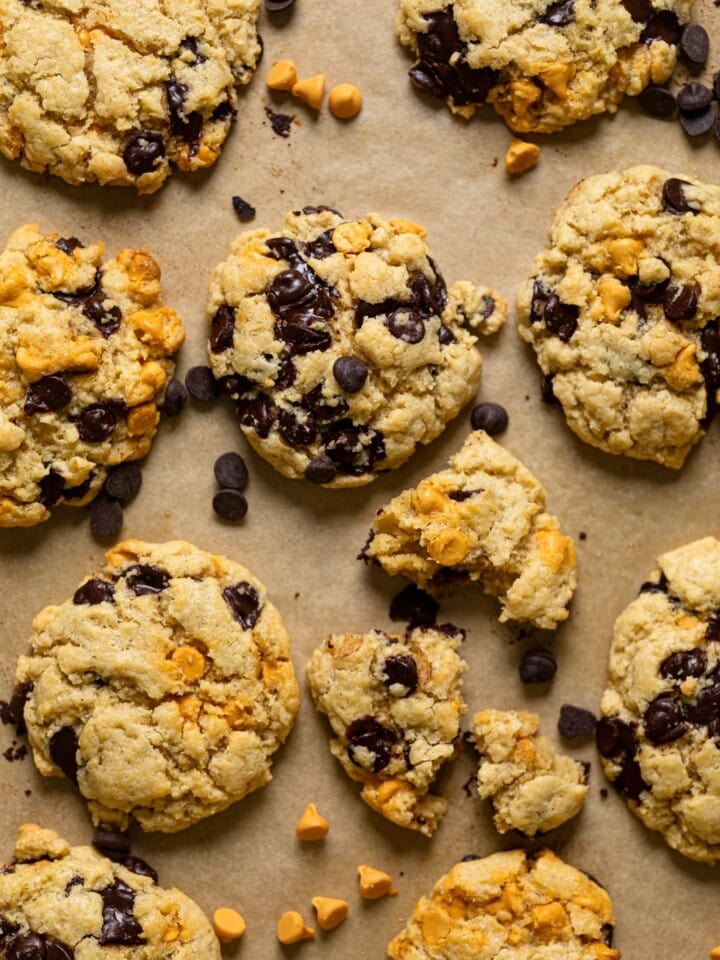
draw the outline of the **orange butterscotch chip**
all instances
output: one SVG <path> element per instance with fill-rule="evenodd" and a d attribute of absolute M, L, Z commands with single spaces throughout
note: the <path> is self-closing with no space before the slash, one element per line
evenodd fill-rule
<path fill-rule="evenodd" d="M 359 880 L 359 890 L 361 895 L 364 899 L 373 900 L 378 899 L 386 895 L 395 895 L 398 891 L 394 889 L 391 876 L 383 871 L 367 865 L 360 865 L 358 868 Z"/>
<path fill-rule="evenodd" d="M 291 944 L 314 937 L 315 931 L 306 925 L 301 914 L 296 911 L 288 911 L 281 916 L 278 922 L 276 932 L 278 940 L 284 944 Z"/>
<path fill-rule="evenodd" d="M 292 87 L 292 94 L 313 108 L 317 110 L 321 108 L 324 95 L 325 76 L 321 74 L 306 79 L 297 81 Z"/>
<path fill-rule="evenodd" d="M 355 117 L 360 111 L 362 107 L 362 95 L 359 89 L 354 85 L 347 83 L 342 83 L 333 87 L 329 94 L 328 103 L 328 107 L 332 115 L 340 119 L 350 119 Z"/>
<path fill-rule="evenodd" d="M 246 925 L 244 918 L 234 909 L 224 907 L 216 910 L 213 915 L 213 924 L 216 935 L 221 942 L 227 943 L 240 938 L 245 933 Z"/>
<path fill-rule="evenodd" d="M 310 803 L 306 807 L 296 826 L 296 836 L 303 841 L 315 841 L 320 840 L 327 836 L 329 829 L 329 825 L 327 820 L 323 816 L 319 814 L 314 803 Z"/>
<path fill-rule="evenodd" d="M 266 78 L 266 83 L 269 88 L 277 90 L 291 91 L 298 80 L 296 67 L 292 60 L 285 59 L 277 61 L 273 64 Z"/>
<path fill-rule="evenodd" d="M 322 930 L 328 931 L 335 928 L 347 918 L 349 906 L 347 902 L 341 899 L 318 896 L 311 899 L 312 905 L 316 912 L 318 925 Z"/>

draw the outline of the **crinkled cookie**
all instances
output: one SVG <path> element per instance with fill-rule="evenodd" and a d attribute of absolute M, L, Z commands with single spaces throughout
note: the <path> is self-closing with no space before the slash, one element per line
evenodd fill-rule
<path fill-rule="evenodd" d="M 610 657 L 608 686 L 602 698 L 602 716 L 596 729 L 597 746 L 606 774 L 632 810 L 649 828 L 660 831 L 669 845 L 691 859 L 712 863 L 720 859 L 720 541 L 710 537 L 690 543 L 659 557 L 658 568 L 641 587 L 639 595 L 616 620 Z"/>
<path fill-rule="evenodd" d="M 668 467 L 679 468 L 717 410 L 720 384 L 720 187 L 704 184 L 687 175 L 672 175 L 654 166 L 638 166 L 628 170 L 590 177 L 576 186 L 559 209 L 551 226 L 548 246 L 536 257 L 530 276 L 517 294 L 521 338 L 532 344 L 549 387 L 565 413 L 568 425 L 582 440 L 610 453 L 656 461 Z"/>
<path fill-rule="evenodd" d="M 350 777 L 363 784 L 362 800 L 395 824 L 432 836 L 447 808 L 447 800 L 428 792 L 442 766 L 454 755 L 465 705 L 461 695 L 461 675 L 468 666 L 457 652 L 465 634 L 448 623 L 437 627 L 424 626 L 409 629 L 404 637 L 374 630 L 364 635 L 348 634 L 330 636 L 314 653 L 308 667 L 307 677 L 317 709 L 328 716 L 334 735 L 329 747 Z"/>
<path fill-rule="evenodd" d="M 194 901 L 175 888 L 159 887 L 154 871 L 141 860 L 129 856 L 124 864 L 111 862 L 90 846 L 72 847 L 52 830 L 27 822 L 19 830 L 12 863 L 0 869 L 0 956 L 15 960 L 104 960 L 133 957 L 139 960 L 221 960 L 221 949 L 206 915 Z"/>
<path fill-rule="evenodd" d="M 418 57 L 409 75 L 416 86 L 428 94 L 446 100 L 452 111 L 469 119 L 480 104 L 490 103 L 513 131 L 551 132 L 604 111 L 615 112 L 624 94 L 638 95 L 649 83 L 662 84 L 672 76 L 683 25 L 689 18 L 693 0 L 489 0 L 403 0 L 396 24 L 399 38 Z"/>
<path fill-rule="evenodd" d="M 473 722 L 473 739 L 480 756 L 477 780 L 479 796 L 492 802 L 494 824 L 501 834 L 516 828 L 530 838 L 556 828 L 580 812 L 588 791 L 586 766 L 570 757 L 556 754 L 548 740 L 538 735 L 539 719 L 537 715 L 523 711 L 485 710 L 475 715 Z"/>
<path fill-rule="evenodd" d="M 568 607 L 576 586 L 574 545 L 572 539 L 560 533 L 556 518 L 545 512 L 545 491 L 532 474 L 506 450 L 496 443 L 483 431 L 472 431 L 459 452 L 450 458 L 448 469 L 423 479 L 416 488 L 402 492 L 376 513 L 367 543 L 360 555 L 367 563 L 376 563 L 391 575 L 401 574 L 431 593 L 468 582 L 479 582 L 487 593 L 499 597 L 502 607 L 500 621 L 512 619 L 551 630 L 568 617 Z"/>
<path fill-rule="evenodd" d="M 96 181 L 104 185 L 134 185 L 141 194 L 158 190 L 175 165 L 186 172 L 207 167 L 216 161 L 236 113 L 235 85 L 249 83 L 261 50 L 256 28 L 260 0 L 6 0 L 0 7 L 0 152 L 31 170 L 55 174 L 72 184 Z"/>
<path fill-rule="evenodd" d="M 490 290 L 460 281 L 448 289 L 424 241 L 425 229 L 400 218 L 387 220 L 375 213 L 359 220 L 347 220 L 328 207 L 308 207 L 288 215 L 282 230 L 274 234 L 262 229 L 239 235 L 228 258 L 213 274 L 209 296 L 210 362 L 221 389 L 233 398 L 243 431 L 253 447 L 283 475 L 333 487 L 359 486 L 407 461 L 418 444 L 431 442 L 474 394 L 480 379 L 481 360 L 472 330 L 494 333 L 503 323 L 507 304 Z"/>
<path fill-rule="evenodd" d="M 587 875 L 565 863 L 547 849 L 531 856 L 520 849 L 492 854 L 486 858 L 469 857 L 454 866 L 434 887 L 430 898 L 420 898 L 404 930 L 388 945 L 388 956 L 394 960 L 551 960 L 620 960 L 620 951 L 611 948 L 615 920 L 608 892 Z"/>
<path fill-rule="evenodd" d="M 167 383 L 174 369 L 172 357 L 185 338 L 181 319 L 160 300 L 160 268 L 146 250 L 123 249 L 115 258 L 102 262 L 103 244 L 85 246 L 76 238 L 41 234 L 33 224 L 13 232 L 0 260 L 0 527 L 31 526 L 47 519 L 55 504 L 83 505 L 97 496 L 111 466 L 143 457 L 149 451 L 155 434 Z"/>
<path fill-rule="evenodd" d="M 263 585 L 244 567 L 224 558 L 207 554 L 181 540 L 157 545 L 129 539 L 108 551 L 106 568 L 82 582 L 70 601 L 46 608 L 33 620 L 32 655 L 20 657 L 16 673 L 15 714 L 23 715 L 35 764 L 44 776 L 67 776 L 86 799 L 94 823 L 124 827 L 133 816 L 145 830 L 177 831 L 226 808 L 270 780 L 271 758 L 290 731 L 299 703 L 299 693 L 289 653 L 289 639 L 277 611 L 267 598 Z"/>

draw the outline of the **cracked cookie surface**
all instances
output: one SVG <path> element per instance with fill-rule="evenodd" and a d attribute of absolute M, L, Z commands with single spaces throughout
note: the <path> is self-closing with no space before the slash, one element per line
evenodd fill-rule
<path fill-rule="evenodd" d="M 531 857 L 522 850 L 510 850 L 482 858 L 467 859 L 457 864 L 435 884 L 430 898 L 423 897 L 416 906 L 406 927 L 388 946 L 388 955 L 394 960 L 457 960 L 468 957 L 478 960 L 620 960 L 621 953 L 611 947 L 614 922 L 612 906 L 607 892 L 584 873 L 565 863 L 547 849 Z"/>
<path fill-rule="evenodd" d="M 362 799 L 377 812 L 398 825 L 432 836 L 446 809 L 447 801 L 428 792 L 442 766 L 454 755 L 464 706 L 461 694 L 461 676 L 467 665 L 457 652 L 465 634 L 448 623 L 437 627 L 426 626 L 409 629 L 404 637 L 374 630 L 366 634 L 332 635 L 314 652 L 306 674 L 317 709 L 327 716 L 335 736 L 330 743 L 331 751 L 351 778 L 363 784 Z"/>
<path fill-rule="evenodd" d="M 138 858 L 128 857 L 124 863 L 111 862 L 90 846 L 71 846 L 55 832 L 32 823 L 20 826 L 12 863 L 0 870 L 0 955 L 31 960 L 98 960 L 130 956 L 145 960 L 221 960 L 221 950 L 210 923 L 198 905 L 178 889 L 159 887 L 154 871 Z"/>
<path fill-rule="evenodd" d="M 624 94 L 637 95 L 650 83 L 662 84 L 672 76 L 683 25 L 689 18 L 693 0 L 556 0 L 455 0 L 402 0 L 396 23 L 399 40 L 418 57 L 409 76 L 422 91 L 445 100 L 453 112 L 469 118 L 480 104 L 490 103 L 514 132 L 551 132 L 600 112 L 615 112 Z"/>
<path fill-rule="evenodd" d="M 102 184 L 135 186 L 141 194 L 158 190 L 174 166 L 186 171 L 209 167 L 218 157 L 236 111 L 236 84 L 249 83 L 261 50 L 256 31 L 259 0 L 62 0 L 5 0 L 0 11 L 0 151 L 32 171 L 53 173 L 74 184 L 96 181 Z"/>
<path fill-rule="evenodd" d="M 639 595 L 616 620 L 609 662 L 608 686 L 602 698 L 602 716 L 596 729 L 597 745 L 606 774 L 632 810 L 649 828 L 660 832 L 670 846 L 691 859 L 713 863 L 720 859 L 720 542 L 708 536 L 660 556 L 657 569 L 641 587 Z"/>
<path fill-rule="evenodd" d="M 425 229 L 402 219 L 385 219 L 376 213 L 350 222 L 326 207 L 310 207 L 288 214 L 283 229 L 273 235 L 263 229 L 239 235 L 229 257 L 213 274 L 208 304 L 210 365 L 221 389 L 234 400 L 242 430 L 253 447 L 283 475 L 335 487 L 359 486 L 408 460 L 418 444 L 430 443 L 472 397 L 480 380 L 481 360 L 472 331 L 494 333 L 503 323 L 507 304 L 490 290 L 461 280 L 448 289 L 423 240 Z"/>
<path fill-rule="evenodd" d="M 461 449 L 449 460 L 449 468 L 422 480 L 416 488 L 402 492 L 376 513 L 367 543 L 360 556 L 368 563 L 377 563 L 390 575 L 403 575 L 431 594 L 467 582 L 479 582 L 487 593 L 499 597 L 502 607 L 500 621 L 513 619 L 551 630 L 568 617 L 568 607 L 576 586 L 575 553 L 572 539 L 560 533 L 556 518 L 545 511 L 545 491 L 530 471 L 482 430 L 472 431 Z"/>
<path fill-rule="evenodd" d="M 67 776 L 83 794 L 95 823 L 125 826 L 133 816 L 145 830 L 176 831 L 227 807 L 270 780 L 270 759 L 289 733 L 298 707 L 299 693 L 289 653 L 289 639 L 276 609 L 268 600 L 263 585 L 242 566 L 179 541 L 156 545 L 130 539 L 109 550 L 105 569 L 83 582 L 70 601 L 42 610 L 33 621 L 32 654 L 18 658 L 15 695 L 22 710 L 36 767 L 45 776 Z"/>
<path fill-rule="evenodd" d="M 717 410 L 720 369 L 720 188 L 681 174 L 672 174 L 653 166 L 644 165 L 581 180 L 560 207 L 551 226 L 548 246 L 536 257 L 530 276 L 518 293 L 519 335 L 532 345 L 555 399 L 561 404 L 569 427 L 584 441 L 609 453 L 650 460 L 679 469 Z"/>
<path fill-rule="evenodd" d="M 77 238 L 41 233 L 34 224 L 15 230 L 0 257 L 0 415 L 0 527 L 31 526 L 47 519 L 56 504 L 82 505 L 95 498 L 112 466 L 143 457 L 151 448 L 167 383 L 174 370 L 173 356 L 185 337 L 180 317 L 160 299 L 160 268 L 146 250 L 122 249 L 115 258 L 102 262 L 104 247 L 100 243 L 84 246 Z"/>

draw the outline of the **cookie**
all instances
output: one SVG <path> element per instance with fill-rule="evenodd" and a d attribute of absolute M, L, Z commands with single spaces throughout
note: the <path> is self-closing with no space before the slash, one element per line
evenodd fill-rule
<path fill-rule="evenodd" d="M 523 711 L 485 710 L 475 715 L 473 722 L 473 740 L 480 755 L 477 782 L 479 796 L 492 802 L 494 825 L 501 834 L 515 829 L 530 837 L 552 830 L 566 822 L 580 812 L 588 791 L 586 766 L 570 757 L 556 754 L 548 740 L 538 734 L 539 716 Z"/>
<path fill-rule="evenodd" d="M 299 704 L 299 693 L 289 653 L 289 639 L 277 611 L 267 598 L 263 585 L 243 566 L 177 541 L 157 545 L 129 539 L 107 552 L 105 569 L 85 580 L 68 602 L 46 608 L 33 620 L 32 655 L 19 657 L 16 675 L 15 712 L 23 715 L 35 763 L 41 775 L 69 777 L 86 800 L 94 823 L 124 828 L 133 816 L 146 831 L 175 832 L 225 808 L 271 780 L 271 757 L 289 733 Z"/>
<path fill-rule="evenodd" d="M 397 825 L 432 836 L 447 807 L 447 801 L 428 792 L 441 767 L 454 755 L 465 705 L 461 693 L 461 676 L 467 665 L 457 652 L 465 634 L 449 624 L 441 625 L 410 628 L 404 637 L 374 630 L 366 634 L 332 635 L 314 652 L 306 673 L 317 710 L 327 715 L 334 734 L 329 748 L 351 778 L 363 784 L 362 799 L 372 808 Z"/>
<path fill-rule="evenodd" d="M 520 336 L 534 347 L 548 390 L 561 405 L 569 426 L 582 440 L 605 451 L 679 468 L 717 410 L 720 368 L 720 187 L 646 165 L 583 179 L 559 208 L 551 226 L 548 246 L 536 257 L 530 276 L 517 294 Z"/>
<path fill-rule="evenodd" d="M 142 194 L 157 191 L 175 166 L 187 172 L 208 167 L 216 161 L 236 114 L 237 98 L 234 85 L 249 83 L 262 48 L 255 30 L 260 0 L 225 0 L 217 3 L 171 0 L 5 0 L 0 11 L 0 152 L 32 171 L 52 173 L 73 184 L 96 182 L 106 185 L 132 185 Z"/>
<path fill-rule="evenodd" d="M 233 399 L 242 429 L 252 446 L 283 475 L 333 487 L 359 486 L 407 461 L 418 444 L 431 442 L 472 397 L 479 383 L 481 360 L 472 331 L 495 332 L 503 322 L 507 304 L 491 291 L 462 281 L 448 289 L 424 241 L 425 229 L 408 221 L 371 214 L 361 220 L 346 220 L 328 207 L 308 207 L 288 215 L 281 232 L 258 230 L 239 235 L 229 257 L 213 274 L 209 296 L 210 362 L 220 388 Z"/>
<path fill-rule="evenodd" d="M 112 466 L 142 457 L 150 451 L 167 385 L 174 369 L 172 357 L 185 338 L 180 317 L 160 300 L 160 268 L 146 250 L 122 249 L 115 258 L 103 262 L 103 244 L 83 245 L 77 238 L 40 233 L 35 225 L 26 225 L 12 234 L 0 260 L 0 527 L 31 526 L 47 519 L 56 504 L 82 505 L 95 498 Z"/>
<path fill-rule="evenodd" d="M 432 594 L 469 582 L 479 583 L 487 593 L 499 597 L 502 609 L 499 619 L 528 622 L 541 628 L 552 629 L 568 617 L 568 607 L 576 586 L 574 545 L 572 539 L 560 533 L 556 518 L 545 511 L 545 489 L 523 465 L 482 430 L 472 431 L 461 449 L 450 459 L 448 468 L 421 481 L 416 488 L 400 493 L 374 515 L 370 536 L 359 558 L 379 565 L 390 575 L 402 575 Z"/>
<path fill-rule="evenodd" d="M 90 846 L 72 847 L 52 830 L 27 822 L 19 830 L 12 863 L 0 869 L 0 956 L 25 960 L 99 960 L 129 956 L 154 960 L 221 960 L 221 949 L 207 917 L 196 903 L 177 889 L 159 887 L 154 871 L 138 858 L 128 857 L 124 863 L 111 862 Z"/>
<path fill-rule="evenodd" d="M 399 40 L 418 57 L 409 75 L 416 86 L 430 95 L 446 100 L 451 111 L 470 119 L 479 105 L 490 103 L 514 132 L 552 132 L 601 112 L 615 112 L 624 95 L 638 95 L 649 83 L 662 84 L 671 77 L 683 26 L 689 18 L 693 0 L 556 0 L 464 0 L 449 4 L 442 0 L 402 0 L 396 23 Z"/>
<path fill-rule="evenodd" d="M 417 904 L 405 928 L 388 946 L 388 956 L 394 960 L 454 960 L 467 957 L 476 960 L 620 960 L 620 952 L 612 948 L 614 917 L 610 899 L 605 889 L 584 873 L 565 863 L 547 849 L 533 855 L 519 849 L 496 853 L 484 858 L 466 857 L 435 884 L 430 898 L 423 897 Z"/>
<path fill-rule="evenodd" d="M 713 863 L 720 857 L 720 541 L 708 536 L 660 556 L 657 568 L 635 599 L 616 620 L 610 657 L 608 685 L 602 699 L 601 718 L 596 729 L 597 745 L 606 774 L 632 810 L 649 828 L 659 831 L 670 846 L 691 859 Z"/>

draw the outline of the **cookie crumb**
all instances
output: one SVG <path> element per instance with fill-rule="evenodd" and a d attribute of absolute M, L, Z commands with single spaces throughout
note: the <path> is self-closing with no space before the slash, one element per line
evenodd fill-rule
<path fill-rule="evenodd" d="M 309 803 L 306 807 L 296 826 L 296 835 L 300 840 L 308 842 L 317 841 L 325 838 L 329 831 L 329 824 L 326 818 L 319 814 L 314 803 Z"/>
<path fill-rule="evenodd" d="M 240 220 L 245 221 L 253 219 L 257 213 L 255 207 L 239 196 L 236 195 L 232 197 L 232 202 L 235 212 Z"/>
<path fill-rule="evenodd" d="M 372 900 L 379 899 L 387 895 L 395 896 L 398 891 L 394 889 L 391 876 L 385 872 L 368 865 L 361 865 L 358 867 L 359 883 L 359 891 L 363 899 Z"/>
<path fill-rule="evenodd" d="M 579 534 L 579 540 L 584 542 L 587 538 L 587 533 L 584 531 L 580 531 Z"/>
<path fill-rule="evenodd" d="M 298 79 L 294 61 L 287 59 L 274 62 L 268 74 L 266 80 L 266 85 L 271 89 L 290 92 Z"/>
<path fill-rule="evenodd" d="M 278 922 L 276 932 L 278 940 L 284 944 L 293 944 L 303 940 L 312 938 L 315 934 L 314 929 L 307 927 L 301 914 L 295 911 L 288 911 L 281 916 Z"/>
<path fill-rule="evenodd" d="M 228 943 L 242 937 L 246 929 L 246 924 L 244 919 L 238 912 L 231 908 L 223 907 L 216 910 L 213 915 L 213 926 L 218 939 L 223 943 Z"/>
<path fill-rule="evenodd" d="M 264 110 L 270 122 L 273 132 L 277 135 L 285 139 L 289 138 L 291 127 L 295 119 L 295 115 L 291 114 L 285 114 L 273 111 L 270 107 L 266 106 Z"/>
<path fill-rule="evenodd" d="M 328 103 L 328 107 L 332 115 L 339 119 L 351 119 L 358 115 L 362 107 L 363 98 L 359 89 L 354 85 L 347 83 L 342 83 L 333 87 L 329 94 Z"/>
<path fill-rule="evenodd" d="M 507 150 L 505 158 L 505 168 L 508 173 L 514 175 L 520 175 L 530 170 L 537 164 L 540 154 L 540 148 L 538 145 L 521 140 L 517 138 L 513 137 Z"/>
<path fill-rule="evenodd" d="M 292 95 L 299 99 L 315 110 L 320 110 L 324 96 L 325 77 L 322 73 L 312 77 L 297 81 L 292 88 Z"/>
<path fill-rule="evenodd" d="M 318 896 L 312 898 L 311 903 L 316 912 L 318 925 L 320 929 L 328 931 L 333 929 L 340 925 L 347 917 L 349 907 L 347 902 L 341 899 Z"/>

